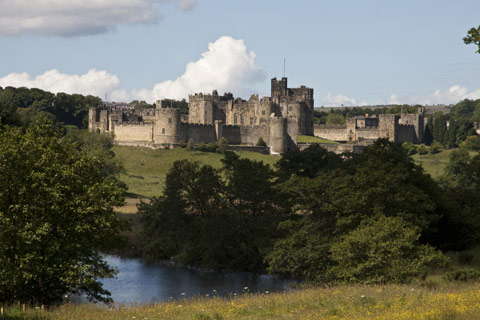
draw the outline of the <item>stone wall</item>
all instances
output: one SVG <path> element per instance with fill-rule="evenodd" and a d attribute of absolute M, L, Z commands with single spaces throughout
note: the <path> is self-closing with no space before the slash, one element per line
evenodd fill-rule
<path fill-rule="evenodd" d="M 152 142 L 153 138 L 153 123 L 139 123 L 137 124 L 119 124 L 115 125 L 114 130 L 114 137 L 115 141 L 135 141 L 148 142 Z"/>
<path fill-rule="evenodd" d="M 314 125 L 314 136 L 329 140 L 336 141 L 347 141 L 346 134 L 346 125 L 327 125 L 321 124 L 319 125 Z"/>
<path fill-rule="evenodd" d="M 417 141 L 416 136 L 415 127 L 412 125 L 398 125 L 397 128 L 397 138 L 396 142 L 399 143 L 407 142 L 414 143 Z"/>
<path fill-rule="evenodd" d="M 318 144 L 322 147 L 328 151 L 333 152 L 337 154 L 340 154 L 348 152 L 353 153 L 361 153 L 365 147 L 366 146 L 355 144 L 345 143 L 343 144 Z M 311 144 L 299 144 L 298 146 L 300 151 L 302 151 L 308 148 Z"/>
<path fill-rule="evenodd" d="M 260 137 L 268 144 L 269 138 L 269 127 L 265 125 L 259 126 L 254 126 L 224 125 L 222 130 L 223 132 L 223 137 L 227 139 L 228 143 L 232 144 L 236 144 L 255 145 Z"/>
<path fill-rule="evenodd" d="M 186 123 L 182 123 L 183 130 L 185 135 L 185 142 L 191 139 L 196 143 L 202 142 L 209 143 L 217 141 L 215 126 L 213 125 L 207 125 Z"/>

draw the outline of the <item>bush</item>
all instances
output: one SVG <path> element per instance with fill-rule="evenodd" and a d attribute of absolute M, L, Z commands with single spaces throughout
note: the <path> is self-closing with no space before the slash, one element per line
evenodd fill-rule
<path fill-rule="evenodd" d="M 227 139 L 223 137 L 219 140 L 218 145 L 219 152 L 224 153 L 227 149 L 229 144 L 228 143 Z"/>
<path fill-rule="evenodd" d="M 460 145 L 461 148 L 464 148 L 468 150 L 480 151 L 480 136 L 476 135 L 472 136 L 468 136 L 465 141 L 463 141 Z"/>
<path fill-rule="evenodd" d="M 413 144 L 408 142 L 404 142 L 402 145 L 402 148 L 406 150 L 408 155 L 413 155 L 417 153 L 417 147 Z"/>
<path fill-rule="evenodd" d="M 427 147 L 423 144 L 421 145 L 417 148 L 417 152 L 421 155 L 425 155 L 429 153 L 429 151 Z"/>
<path fill-rule="evenodd" d="M 179 141 L 178 145 L 180 148 L 184 148 L 188 145 L 184 142 L 186 141 L 180 140 L 182 141 Z"/>
<path fill-rule="evenodd" d="M 457 268 L 453 270 L 449 271 L 444 274 L 443 278 L 448 281 L 465 281 L 463 282 L 472 281 L 476 281 L 480 279 L 480 271 L 477 270 L 469 267 L 464 267 L 462 268 Z"/>
<path fill-rule="evenodd" d="M 435 154 L 441 152 L 443 150 L 444 146 L 440 143 L 436 141 L 432 143 L 429 148 L 429 153 L 431 154 Z"/>
<path fill-rule="evenodd" d="M 401 283 L 407 283 L 417 278 L 425 278 L 427 267 L 434 266 L 440 266 L 446 263 L 447 258 L 430 246 L 420 244 L 418 240 L 420 236 L 419 229 L 410 225 L 400 218 L 383 216 L 373 221 L 362 225 L 331 246 L 332 258 L 336 265 L 331 270 L 334 276 L 341 281 L 359 283 L 384 283 L 388 282 Z"/>

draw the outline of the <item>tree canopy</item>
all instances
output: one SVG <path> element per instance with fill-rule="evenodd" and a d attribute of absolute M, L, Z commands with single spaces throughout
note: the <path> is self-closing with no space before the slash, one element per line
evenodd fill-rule
<path fill-rule="evenodd" d="M 59 302 L 66 293 L 84 294 L 90 299 L 109 301 L 108 293 L 96 278 L 113 276 L 114 271 L 102 258 L 98 250 L 119 240 L 118 232 L 126 228 L 126 224 L 116 216 L 113 206 L 123 203 L 123 190 L 119 188 L 113 180 L 106 179 L 105 164 L 97 157 L 87 154 L 78 143 L 62 137 L 63 131 L 47 118 L 41 117 L 23 133 L 21 127 L 5 127 L 0 132 L 0 222 L 0 300 L 7 303 L 17 301 L 48 304 Z"/>
<path fill-rule="evenodd" d="M 478 50 L 475 52 L 480 53 L 480 26 L 476 28 L 471 28 L 468 32 L 466 37 L 463 38 L 465 44 L 472 44 L 472 43 L 478 46 Z"/>

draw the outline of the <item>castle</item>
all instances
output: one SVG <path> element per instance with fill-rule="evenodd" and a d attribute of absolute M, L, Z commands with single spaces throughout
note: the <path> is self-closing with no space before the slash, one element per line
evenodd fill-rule
<path fill-rule="evenodd" d="M 347 142 L 351 142 L 363 144 L 369 144 L 379 138 L 388 138 L 390 141 L 398 143 L 408 142 L 413 143 L 419 143 L 423 142 L 424 128 L 425 126 L 423 114 L 401 114 L 400 116 L 395 114 L 381 114 L 377 116 L 370 116 L 366 115 L 346 119 L 346 124 L 340 125 L 329 125 L 319 124 L 314 126 L 314 136 L 334 141 Z"/>
<path fill-rule="evenodd" d="M 313 110 L 314 105 L 313 94 L 313 89 L 302 86 L 298 88 L 287 88 L 287 78 L 283 77 L 280 81 L 275 78 L 271 79 L 271 96 L 259 99 L 258 95 L 253 94 L 247 102 L 239 97 L 235 99 L 231 93 L 226 93 L 221 97 L 215 89 L 211 94 L 197 93 L 189 96 L 189 112 L 188 116 L 181 114 L 180 109 L 173 108 L 171 100 L 157 100 L 154 109 L 142 108 L 127 110 L 123 108 L 107 107 L 89 109 L 89 130 L 93 132 L 107 132 L 112 134 L 117 144 L 153 147 L 169 146 L 189 141 L 209 143 L 225 138 L 231 145 L 255 145 L 261 139 L 266 142 L 272 153 L 283 153 L 296 147 L 297 135 L 313 135 L 314 131 Z"/>

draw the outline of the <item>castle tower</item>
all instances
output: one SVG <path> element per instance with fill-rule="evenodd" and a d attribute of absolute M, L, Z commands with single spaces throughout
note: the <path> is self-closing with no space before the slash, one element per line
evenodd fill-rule
<path fill-rule="evenodd" d="M 287 119 L 280 117 L 275 117 L 273 113 L 270 118 L 270 128 L 269 145 L 272 151 L 270 152 L 284 154 L 287 150 Z"/>
<path fill-rule="evenodd" d="M 181 119 L 181 114 L 180 109 L 174 108 L 158 108 L 155 115 L 154 138 L 154 143 L 157 144 L 167 143 L 174 144 L 178 144 L 182 140 Z"/>
<path fill-rule="evenodd" d="M 379 117 L 379 138 L 388 138 L 388 140 L 392 142 L 396 142 L 397 141 L 396 130 L 398 125 L 399 119 L 398 115 L 392 114 L 380 114 Z"/>
<path fill-rule="evenodd" d="M 281 96 L 288 96 L 287 79 L 288 78 L 284 77 L 280 80 L 275 79 L 277 78 L 272 78 L 271 81 L 271 95 L 272 99 L 277 99 Z"/>

